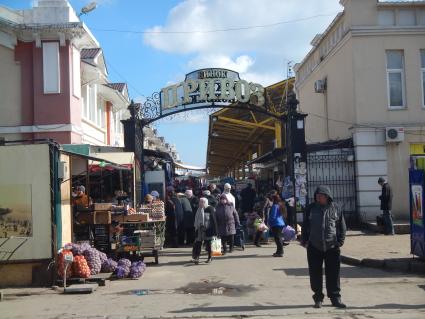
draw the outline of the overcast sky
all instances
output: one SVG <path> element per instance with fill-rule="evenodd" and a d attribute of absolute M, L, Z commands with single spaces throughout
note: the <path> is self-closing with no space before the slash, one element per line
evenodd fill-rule
<path fill-rule="evenodd" d="M 317 33 L 323 32 L 338 12 L 342 10 L 338 0 L 187 0 L 183 1 L 171 0 L 167 1 L 129 0 L 100 0 L 96 10 L 82 17 L 103 48 L 111 81 L 128 81 L 131 96 L 137 99 L 147 96 L 169 84 L 182 81 L 185 74 L 197 69 L 207 67 L 221 67 L 235 70 L 246 80 L 256 82 L 266 86 L 286 78 L 286 66 L 289 61 L 299 62 L 311 48 L 310 42 Z M 208 117 L 199 115 L 190 118 L 166 120 L 156 125 L 160 134 L 177 147 L 184 163 L 205 166 L 207 139 Z M 32 1 L 26 0 L 0 0 L 0 3 L 13 8 L 29 8 Z M 71 4 L 77 12 L 90 1 L 82 0 L 70 0 Z"/>

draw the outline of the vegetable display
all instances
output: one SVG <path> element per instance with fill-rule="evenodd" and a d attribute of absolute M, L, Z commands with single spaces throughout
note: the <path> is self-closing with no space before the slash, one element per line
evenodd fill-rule
<path fill-rule="evenodd" d="M 67 247 L 58 252 L 57 258 L 57 271 L 60 278 L 64 277 L 65 264 L 64 260 L 66 255 L 73 255 L 73 260 L 72 265 L 68 267 L 66 277 L 71 278 L 72 276 L 80 278 L 87 278 L 100 272 L 109 273 L 114 273 L 118 279 L 128 278 L 135 279 L 140 278 L 146 270 L 146 265 L 141 261 L 137 261 L 132 263 L 129 259 L 123 258 L 117 262 L 111 258 L 108 258 L 106 254 L 91 247 L 88 243 L 78 244 L 73 243 L 65 245 Z"/>
<path fill-rule="evenodd" d="M 86 278 L 90 277 L 91 272 L 86 260 L 84 257 L 85 256 L 78 255 L 74 257 L 74 260 L 72 266 L 73 274 L 78 277 L 81 278 Z"/>
<path fill-rule="evenodd" d="M 129 275 L 130 269 L 124 265 L 118 265 L 115 271 L 117 278 L 121 279 L 125 278 Z"/>
<path fill-rule="evenodd" d="M 141 261 L 137 261 L 139 262 L 133 262 L 130 268 L 130 270 L 129 277 L 133 279 L 140 278 L 143 274 L 146 268 L 146 265 Z"/>
<path fill-rule="evenodd" d="M 107 260 L 102 263 L 102 266 L 101 271 L 106 273 L 113 272 L 114 272 L 118 265 L 118 263 L 111 258 L 108 258 Z"/>
<path fill-rule="evenodd" d="M 91 248 L 84 251 L 84 256 L 86 259 L 91 272 L 91 275 L 95 275 L 99 273 L 101 269 L 101 261 L 98 250 L 94 249 L 95 248 Z"/>
<path fill-rule="evenodd" d="M 62 278 L 64 277 L 65 269 L 65 264 L 64 260 L 66 255 L 72 255 L 72 251 L 70 250 L 63 249 L 58 255 L 57 260 L 57 267 L 58 275 L 61 279 Z M 68 278 L 72 277 L 72 271 L 71 267 L 68 267 L 66 275 L 66 278 Z"/>

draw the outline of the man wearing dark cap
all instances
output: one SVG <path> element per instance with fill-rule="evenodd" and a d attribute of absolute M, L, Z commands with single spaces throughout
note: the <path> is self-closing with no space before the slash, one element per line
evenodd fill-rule
<path fill-rule="evenodd" d="M 339 308 L 346 308 L 346 305 L 341 302 L 340 287 L 340 247 L 344 244 L 346 228 L 344 216 L 338 206 L 334 203 L 330 189 L 325 186 L 319 186 L 316 190 L 314 196 L 315 202 L 309 205 L 306 209 L 302 231 L 302 245 L 307 248 L 307 254 L 311 288 L 314 293 L 313 298 L 315 308 L 321 308 L 324 297 L 322 290 L 323 282 L 322 268 L 325 261 L 325 273 L 327 294 L 330 299 L 333 306 Z"/>
<path fill-rule="evenodd" d="M 378 179 L 378 183 L 382 188 L 382 192 L 380 196 L 379 195 L 380 202 L 381 200 L 380 208 L 383 212 L 384 228 L 384 233 L 387 235 L 394 235 L 394 229 L 391 211 L 392 207 L 392 203 L 393 193 L 391 188 L 385 178 L 381 177 Z"/>

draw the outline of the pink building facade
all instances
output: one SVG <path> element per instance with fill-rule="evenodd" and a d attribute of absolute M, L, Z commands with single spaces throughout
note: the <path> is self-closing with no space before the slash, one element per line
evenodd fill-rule
<path fill-rule="evenodd" d="M 105 60 L 99 44 L 89 30 L 79 19 L 72 8 L 66 0 L 57 0 L 51 1 L 39 0 L 37 6 L 27 10 L 14 11 L 0 6 L 0 96 L 6 97 L 0 101 L 0 136 L 7 140 L 52 139 L 62 144 L 84 144 L 123 146 L 122 125 L 120 120 L 125 118 L 127 106 L 129 102 L 127 87 L 124 83 L 109 83 Z"/>

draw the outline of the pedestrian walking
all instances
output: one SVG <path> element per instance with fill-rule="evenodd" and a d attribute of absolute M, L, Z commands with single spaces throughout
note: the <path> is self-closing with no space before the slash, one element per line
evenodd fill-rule
<path fill-rule="evenodd" d="M 256 196 L 256 192 L 253 188 L 251 183 L 248 183 L 246 187 L 242 190 L 240 194 L 241 198 L 241 213 L 251 213 L 253 210 L 254 205 Z"/>
<path fill-rule="evenodd" d="M 195 232 L 195 241 L 193 246 L 192 255 L 192 261 L 198 265 L 203 243 L 204 244 L 207 252 L 208 256 L 206 263 L 210 263 L 212 261 L 211 248 L 211 243 L 212 237 L 217 236 L 217 224 L 214 207 L 208 205 L 208 200 L 205 198 L 201 198 L 199 201 L 199 206 L 195 216 L 194 224 Z"/>
<path fill-rule="evenodd" d="M 240 223 L 238 214 L 232 203 L 231 205 L 228 200 L 226 194 L 221 194 L 220 201 L 216 209 L 216 213 L 218 232 L 218 236 L 220 236 L 222 242 L 223 254 L 230 253 L 233 251 L 234 243 L 234 236 L 236 233 L 236 227 L 240 227 Z M 229 246 L 229 250 L 227 250 L 227 243 Z"/>
<path fill-rule="evenodd" d="M 231 189 L 232 189 L 230 184 L 229 183 L 225 183 L 224 185 L 224 189 L 223 194 L 226 196 L 228 203 L 232 204 L 235 209 L 236 207 L 236 203 L 235 196 L 231 193 Z"/>
<path fill-rule="evenodd" d="M 204 190 L 203 192 L 203 196 L 207 199 L 208 199 L 209 204 L 213 207 L 216 208 L 216 207 L 218 203 L 217 199 L 212 195 L 210 190 Z"/>
<path fill-rule="evenodd" d="M 380 201 L 380 208 L 383 212 L 384 230 L 385 235 L 395 235 L 393 221 L 391 212 L 392 206 L 393 193 L 391 187 L 388 183 L 385 178 L 381 177 L 378 179 L 378 183 L 382 188 L 382 192 L 379 197 Z"/>
<path fill-rule="evenodd" d="M 217 200 L 221 194 L 221 192 L 219 188 L 218 188 L 216 184 L 210 184 L 208 188 L 210 191 L 212 196 L 214 196 Z"/>
<path fill-rule="evenodd" d="M 185 194 L 189 201 L 192 208 L 193 215 L 195 216 L 199 205 L 199 199 L 193 194 L 193 190 L 189 189 L 185 191 Z"/>
<path fill-rule="evenodd" d="M 334 203 L 330 189 L 325 186 L 319 186 L 314 193 L 315 202 L 309 205 L 306 209 L 302 231 L 301 241 L 303 246 L 307 248 L 307 255 L 309 270 L 311 288 L 313 292 L 314 308 L 321 308 L 324 297 L 322 290 L 323 282 L 322 267 L 325 262 L 325 273 L 327 294 L 330 299 L 333 306 L 339 308 L 346 308 L 345 304 L 341 302 L 340 287 L 340 248 L 344 244 L 346 228 L 344 216 L 338 206 Z"/>
<path fill-rule="evenodd" d="M 193 213 L 191 204 L 189 200 L 186 196 L 186 195 L 182 193 L 178 193 L 177 195 L 180 202 L 182 206 L 183 212 L 183 232 L 181 240 L 184 241 L 180 244 L 192 245 L 194 241 L 194 217 L 195 215 Z"/>
<path fill-rule="evenodd" d="M 281 200 L 279 194 L 275 194 L 271 196 L 272 204 L 268 218 L 268 224 L 270 228 L 274 238 L 276 245 L 276 251 L 273 255 L 273 257 L 283 257 L 284 252 L 283 247 L 283 239 L 282 230 L 285 225 L 284 218 L 285 213 L 284 208 L 281 204 Z"/>
<path fill-rule="evenodd" d="M 169 245 L 176 248 L 180 245 L 184 245 L 184 215 L 182 205 L 180 201 L 177 197 L 173 187 L 167 187 L 167 201 L 165 207 L 166 213 L 166 235 L 168 235 L 168 246 Z M 167 233 L 168 229 L 168 234 Z"/>

